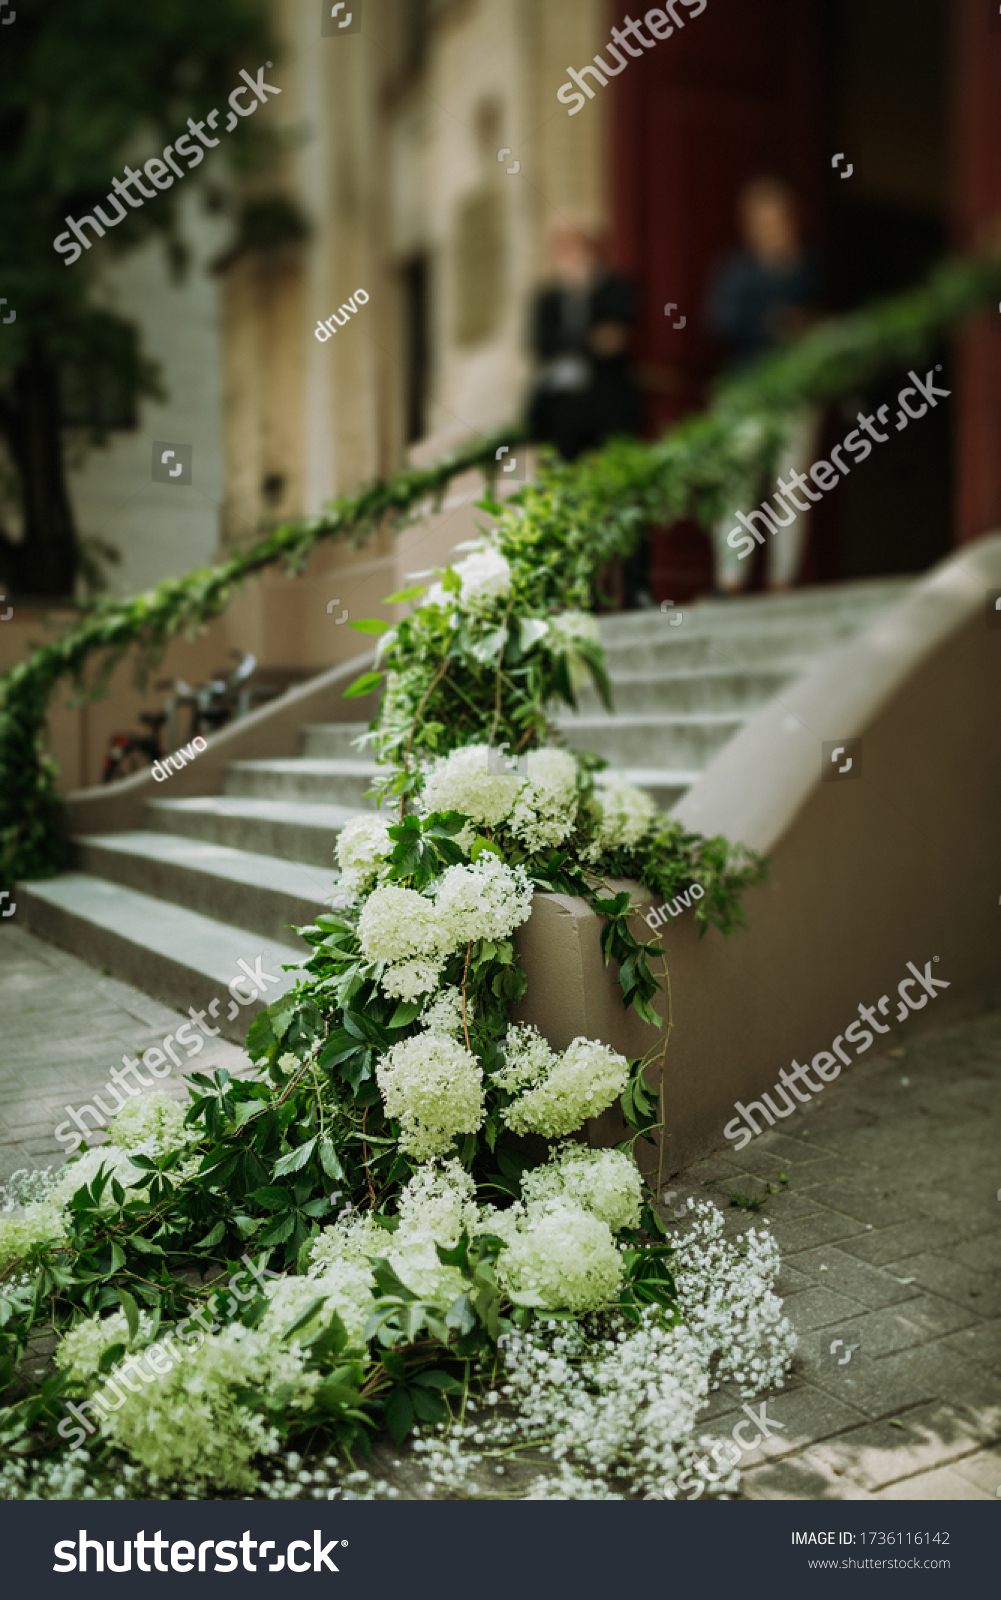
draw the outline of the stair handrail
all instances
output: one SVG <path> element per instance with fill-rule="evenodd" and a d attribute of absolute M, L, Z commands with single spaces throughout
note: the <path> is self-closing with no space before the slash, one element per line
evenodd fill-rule
<path fill-rule="evenodd" d="M 828 400 L 851 393 L 887 367 L 919 359 L 945 333 L 1001 295 L 1001 248 L 995 239 L 985 254 L 946 260 L 917 288 L 817 326 L 794 345 L 719 385 L 707 410 L 678 424 L 652 443 L 622 438 L 572 464 L 543 459 L 538 482 L 521 488 L 507 505 L 567 543 L 567 604 L 588 603 L 604 561 L 633 547 L 645 523 L 690 515 L 706 526 L 749 492 L 778 457 L 797 407 L 810 400 Z M 376 526 L 399 526 L 430 500 L 439 504 L 450 481 L 468 470 L 482 467 L 489 483 L 496 474 L 498 446 L 524 438 L 524 430 L 513 425 L 429 468 L 405 470 L 331 503 L 326 515 L 290 521 L 223 562 L 168 580 L 134 599 L 100 599 L 56 640 L 37 647 L 0 680 L 0 883 L 57 873 L 64 848 L 56 763 L 44 749 L 47 705 L 56 683 L 70 674 L 85 697 L 102 694 L 111 671 L 129 648 L 138 648 L 138 671 L 146 671 L 174 635 L 195 630 L 224 609 L 236 587 L 252 574 L 284 560 L 292 573 L 299 572 L 311 552 L 323 542 L 349 538 L 357 547 Z M 105 653 L 94 682 L 83 689 L 82 673 L 93 655 Z"/>

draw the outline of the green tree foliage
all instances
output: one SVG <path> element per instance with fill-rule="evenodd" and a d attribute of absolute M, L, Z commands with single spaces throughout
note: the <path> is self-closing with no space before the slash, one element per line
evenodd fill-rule
<path fill-rule="evenodd" d="M 160 394 L 155 365 L 143 354 L 134 325 L 94 303 L 94 282 L 101 264 L 159 235 L 179 269 L 185 260 L 179 182 L 134 210 L 72 266 L 52 247 L 70 215 L 78 218 L 103 202 L 127 161 L 140 166 L 183 132 L 188 117 L 203 118 L 214 106 L 223 108 L 243 64 L 255 70 L 270 53 L 262 0 L 159 0 L 152 6 L 128 0 L 49 0 L 45 6 L 22 6 L 15 25 L 3 31 L 4 68 L 0 81 L 0 285 L 17 321 L 4 327 L 0 350 L 0 418 L 22 530 L 18 541 L 0 524 L 0 569 L 7 589 L 39 596 L 70 596 L 81 568 L 81 551 L 65 474 L 64 444 L 67 391 L 73 395 L 77 414 L 91 413 L 90 444 L 102 442 L 100 396 L 114 395 L 117 408 L 129 410 L 139 395 Z M 265 140 L 261 131 L 243 120 L 222 142 L 230 159 L 248 161 Z"/>

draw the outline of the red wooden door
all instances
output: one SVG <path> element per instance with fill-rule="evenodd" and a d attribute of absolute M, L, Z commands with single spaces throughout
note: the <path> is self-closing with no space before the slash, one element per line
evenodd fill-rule
<path fill-rule="evenodd" d="M 715 262 L 738 245 L 734 209 L 737 192 L 748 179 L 767 171 L 789 179 L 805 203 L 810 242 L 822 243 L 825 219 L 822 211 L 828 162 L 820 0 L 713 0 L 706 10 L 629 65 L 604 91 L 613 95 L 611 173 L 613 263 L 638 279 L 643 310 L 635 348 L 648 393 L 648 431 L 654 435 L 681 416 L 701 407 L 721 356 L 704 329 L 703 312 L 707 283 Z M 652 534 L 651 584 L 656 598 L 686 599 L 711 582 L 711 564 L 707 536 L 687 522 Z M 610 12 L 610 24 L 622 21 L 619 5 Z M 666 316 L 663 308 L 672 301 L 678 308 Z"/>

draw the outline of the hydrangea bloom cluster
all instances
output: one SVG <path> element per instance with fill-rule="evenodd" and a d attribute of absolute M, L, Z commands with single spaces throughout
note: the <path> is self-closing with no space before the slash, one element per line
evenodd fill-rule
<path fill-rule="evenodd" d="M 457 811 L 467 816 L 480 827 L 495 828 L 510 814 L 524 779 L 513 773 L 496 773 L 488 771 L 489 747 L 483 743 L 461 747 L 435 763 L 425 777 L 422 795 L 422 807 L 426 813 Z"/>
<path fill-rule="evenodd" d="M 341 871 L 339 887 L 343 892 L 353 897 L 362 896 L 374 887 L 393 849 L 393 841 L 389 836 L 387 822 L 373 815 L 363 814 L 351 818 L 338 835 L 335 847 L 335 856 Z"/>
<path fill-rule="evenodd" d="M 482 1124 L 484 1113 L 482 1070 L 477 1060 L 459 1043 L 439 1035 L 424 1033 L 394 1045 L 377 1065 L 376 1076 L 388 1117 L 400 1121 L 400 1146 L 418 1162 L 449 1152 L 457 1135 L 476 1131 Z"/>
<path fill-rule="evenodd" d="M 522 1196 L 526 1203 L 564 1197 L 592 1213 L 616 1232 L 624 1228 L 637 1228 L 640 1222 L 643 1180 L 634 1159 L 624 1152 L 612 1149 L 592 1150 L 580 1144 L 567 1144 L 553 1153 L 548 1164 L 526 1170 L 521 1183 Z"/>
<path fill-rule="evenodd" d="M 108 1127 L 108 1143 L 130 1153 L 142 1154 L 153 1160 L 160 1160 L 177 1151 L 185 1151 L 198 1142 L 199 1133 L 184 1126 L 185 1108 L 163 1090 L 142 1094 L 125 1102 Z"/>
<path fill-rule="evenodd" d="M 607 1046 L 578 1036 L 561 1056 L 551 1051 L 531 1025 L 519 1025 L 509 1030 L 504 1048 L 508 1063 L 495 1080 L 504 1088 L 523 1091 L 501 1114 L 508 1127 L 518 1133 L 537 1133 L 549 1138 L 561 1138 L 577 1130 L 586 1120 L 608 1107 L 621 1095 L 629 1079 L 628 1060 Z"/>
<path fill-rule="evenodd" d="M 131 1339 L 125 1314 L 121 1310 L 106 1317 L 92 1317 L 80 1322 L 65 1335 L 54 1354 L 57 1366 L 71 1371 L 73 1378 L 84 1382 L 97 1376 L 100 1362 L 106 1351 L 116 1344 L 124 1345 L 127 1350 L 140 1350 L 148 1344 L 153 1336 L 153 1321 L 148 1312 L 141 1311 L 139 1317 L 139 1333 L 134 1343 Z"/>
<path fill-rule="evenodd" d="M 342 1256 L 320 1265 L 316 1260 L 309 1276 L 286 1276 L 268 1286 L 269 1307 L 258 1327 L 277 1341 L 291 1322 L 303 1312 L 311 1301 L 323 1295 L 325 1302 L 312 1319 L 297 1331 L 296 1340 L 308 1341 L 334 1312 L 340 1315 L 352 1347 L 364 1347 L 363 1330 L 373 1308 L 374 1281 L 368 1263 Z"/>
<path fill-rule="evenodd" d="M 143 1467 L 153 1484 L 205 1493 L 223 1488 L 246 1493 L 252 1492 L 259 1476 L 252 1463 L 257 1455 L 274 1453 L 280 1437 L 259 1413 L 240 1403 L 240 1391 L 254 1391 L 266 1398 L 282 1392 L 287 1402 L 308 1409 L 320 1375 L 306 1373 L 300 1347 L 281 1342 L 271 1333 L 234 1323 L 210 1335 L 155 1383 L 133 1393 L 120 1385 L 121 1402 L 102 1425 L 102 1432 Z M 101 1394 L 108 1395 L 111 1385 L 106 1383 Z"/>
<path fill-rule="evenodd" d="M 488 771 L 489 746 L 481 744 L 462 747 L 436 763 L 425 778 L 422 802 L 425 812 L 454 810 L 466 814 L 477 827 L 494 829 L 503 826 L 531 852 L 563 843 L 573 830 L 578 811 L 577 764 L 571 753 L 551 747 L 528 753 L 526 774 Z M 467 828 L 458 838 L 467 848 L 472 841 Z"/>
<path fill-rule="evenodd" d="M 607 852 L 636 847 L 648 834 L 658 819 L 657 807 L 652 797 L 613 772 L 597 773 L 594 794 L 589 802 L 594 832 L 592 840 L 583 852 L 586 860 L 596 862 Z"/>
<path fill-rule="evenodd" d="M 374 891 L 366 902 L 359 919 L 358 934 L 365 955 L 371 960 L 386 964 L 380 982 L 387 995 L 410 1000 L 434 990 L 448 956 L 472 941 L 504 939 L 530 915 L 533 890 L 522 868 L 509 866 L 489 850 L 473 863 L 451 866 L 442 875 L 434 896 L 388 883 Z"/>
<path fill-rule="evenodd" d="M 475 609 L 508 597 L 512 586 L 512 572 L 508 561 L 495 546 L 487 542 L 480 542 L 453 569 L 461 584 L 458 596 L 445 590 L 440 582 L 436 582 L 428 590 L 424 603 L 446 606 L 458 603 L 463 607 Z"/>
<path fill-rule="evenodd" d="M 455 986 L 447 986 L 440 990 L 434 999 L 424 1010 L 419 1020 L 421 1027 L 427 1032 L 458 1040 L 464 1033 L 462 990 Z M 466 1024 L 471 1023 L 475 1016 L 475 1004 L 471 998 L 466 999 Z"/>
<path fill-rule="evenodd" d="M 490 1229 L 506 1240 L 497 1262 L 498 1276 L 511 1298 L 518 1303 L 580 1313 L 607 1307 L 616 1297 L 623 1274 L 621 1258 L 609 1226 L 593 1214 L 563 1197 L 511 1208 L 490 1218 Z"/>
<path fill-rule="evenodd" d="M 508 824 L 511 832 L 532 852 L 564 843 L 576 822 L 578 804 L 577 781 L 577 764 L 571 753 L 555 748 L 530 752 L 527 758 L 527 776 L 521 787 Z"/>

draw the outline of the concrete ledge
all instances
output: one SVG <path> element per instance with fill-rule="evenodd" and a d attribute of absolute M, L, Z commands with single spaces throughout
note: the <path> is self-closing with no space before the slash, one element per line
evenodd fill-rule
<path fill-rule="evenodd" d="M 662 934 L 670 972 L 675 1026 L 667 1057 L 665 1174 L 726 1143 L 722 1129 L 735 1115 L 734 1102 L 758 1099 L 795 1060 L 806 1066 L 869 1007 L 888 995 L 879 1050 L 1001 1003 L 1001 964 L 998 960 L 1001 880 L 1001 629 L 987 628 L 985 602 L 989 590 L 1001 591 L 1001 538 L 992 536 L 951 557 L 847 645 L 835 647 L 753 717 L 673 812 L 687 827 L 740 840 L 769 855 L 770 882 L 745 898 L 749 928 L 728 942 L 713 929 L 700 941 L 689 913 Z M 600 953 L 599 923 L 583 901 L 540 894 L 531 921 L 517 936 L 530 983 L 520 1016 L 535 1022 L 557 1047 L 584 1033 L 636 1056 L 656 1045 L 657 1033 L 622 1008 L 620 992 Z M 933 974 L 950 985 L 898 1023 L 898 983 L 937 956 Z M 862 738 L 860 778 L 822 783 L 822 744 Z M 602 1144 L 618 1136 L 608 1116 L 594 1124 L 591 1137 Z M 650 937 L 637 915 L 636 936 Z"/>
<path fill-rule="evenodd" d="M 342 695 L 351 682 L 374 663 L 371 650 L 321 674 L 208 737 L 208 747 L 178 773 L 172 773 L 168 786 L 155 781 L 151 769 L 110 785 L 72 791 L 65 796 L 68 830 L 73 835 L 135 830 L 143 826 L 146 800 L 222 794 L 224 772 L 229 763 L 241 759 L 274 759 L 298 756 L 302 726 L 309 722 L 357 720 L 360 725 L 372 719 L 376 703 L 374 697 L 345 700 Z"/>

